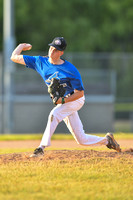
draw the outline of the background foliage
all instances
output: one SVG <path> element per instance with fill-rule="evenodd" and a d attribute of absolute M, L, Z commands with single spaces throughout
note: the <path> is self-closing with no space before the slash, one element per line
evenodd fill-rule
<path fill-rule="evenodd" d="M 53 0 L 44 0 L 46 1 L 38 0 L 24 0 L 22 1 L 18 0 L 14 0 L 15 4 L 15 25 L 16 29 L 15 33 L 16 35 L 17 43 L 24 42 L 28 42 L 33 44 L 34 50 L 45 51 L 47 50 L 47 43 L 51 41 L 56 35 L 64 36 L 70 45 L 68 47 L 68 51 L 104 52 L 115 51 L 124 52 L 122 51 L 131 52 L 133 49 L 132 45 L 133 37 L 133 30 L 132 26 L 133 16 L 133 0 L 123 0 L 119 1 L 111 0 L 110 1 L 104 0 L 96 1 L 98 0 L 74 0 L 68 1 L 56 0 L 56 2 Z M 0 23 L 2 26 L 3 20 L 3 0 L 0 0 Z M 0 32 L 0 50 L 2 50 L 2 33 L 3 31 L 1 27 Z"/>
<path fill-rule="evenodd" d="M 94 60 L 87 60 L 87 68 L 91 67 L 95 68 L 95 63 L 97 63 L 96 67 L 104 69 L 114 69 L 117 73 L 117 89 L 116 93 L 117 98 L 128 98 L 131 102 L 133 98 L 132 82 L 133 84 L 133 67 L 132 69 L 133 59 L 129 55 L 133 50 L 133 30 L 132 26 L 133 18 L 133 0 L 123 0 L 119 1 L 113 0 L 107 1 L 109 0 L 73 0 L 69 1 L 55 0 L 44 0 L 46 1 L 38 0 L 39 1 L 33 0 L 14 0 L 15 11 L 14 15 L 15 21 L 15 29 L 16 43 L 18 44 L 23 42 L 27 42 L 33 44 L 33 51 L 42 52 L 46 52 L 48 49 L 48 43 L 56 36 L 64 36 L 68 42 L 67 52 L 89 52 L 96 53 L 94 52 L 103 53 L 103 52 L 110 53 L 124 53 L 122 57 L 114 58 L 109 57 L 100 60 L 95 56 Z M 3 4 L 4 0 L 0 0 L 0 22 L 1 26 L 0 31 L 0 52 L 3 48 L 2 36 L 3 34 Z M 85 60 L 82 60 L 82 65 Z"/>

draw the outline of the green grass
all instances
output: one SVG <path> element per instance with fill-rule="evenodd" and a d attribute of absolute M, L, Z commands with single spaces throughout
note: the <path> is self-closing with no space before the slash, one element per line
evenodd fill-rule
<path fill-rule="evenodd" d="M 115 120 L 114 126 L 114 130 L 115 128 L 116 132 L 120 132 L 129 133 L 132 131 L 130 130 L 133 130 L 132 126 L 133 128 L 131 120 Z"/>
<path fill-rule="evenodd" d="M 43 134 L 1 134 L 0 137 L 0 141 L 15 141 L 24 140 L 22 141 L 27 140 L 41 140 Z M 73 138 L 74 137 L 70 134 L 55 134 L 52 136 L 52 140 L 72 140 Z M 120 133 L 115 133 L 115 138 L 118 139 L 133 139 L 133 133 L 124 133 L 118 132 Z M 94 133 L 96 134 L 92 133 L 95 135 L 101 136 L 105 136 L 105 134 L 101 133 Z M 92 134 L 91 132 L 90 134 Z"/>
<path fill-rule="evenodd" d="M 24 140 L 38 140 L 39 139 L 40 140 L 42 136 L 42 134 L 1 134 L 0 137 L 0 141 L 12 141 L 17 140 L 15 141 Z"/>
<path fill-rule="evenodd" d="M 118 112 L 123 111 L 133 111 L 133 103 L 116 103 L 115 106 L 115 111 L 120 111 Z"/>
<path fill-rule="evenodd" d="M 23 162 L 12 162 L 5 164 L 0 165 L 0 200 L 38 200 L 42 199 L 51 200 L 104 200 L 133 200 L 133 160 L 125 155 L 118 158 L 112 158 L 104 157 L 102 158 L 92 157 L 84 159 L 72 161 L 70 160 L 57 160 L 45 161 L 39 160 L 37 161 L 31 160 Z"/>
<path fill-rule="evenodd" d="M 0 155 L 5 154 L 18 153 L 27 152 L 31 152 L 35 149 L 31 148 L 0 148 Z"/>
<path fill-rule="evenodd" d="M 82 148 L 82 146 L 80 146 L 77 148 L 69 148 L 57 147 L 59 148 L 53 147 L 52 146 L 47 148 L 46 147 L 45 151 L 54 150 L 58 150 L 56 149 L 61 150 L 65 150 L 63 149 L 68 150 L 84 150 L 82 149 L 86 150 L 90 150 L 93 149 L 97 151 L 111 151 L 105 147 L 101 146 L 100 148 L 100 146 L 96 147 L 90 147 L 92 146 L 88 147 L 89 146 Z M 31 152 L 31 153 L 33 152 L 35 148 L 1 148 L 0 151 L 0 155 L 7 154 L 18 153 L 22 153 L 27 152 L 25 153 L 29 152 L 27 153 Z"/>
<path fill-rule="evenodd" d="M 0 200 L 38 200 L 42 199 L 51 200 L 126 200 L 133 200 L 133 155 L 125 154 L 120 154 L 116 157 L 106 156 L 100 157 L 92 155 L 86 158 L 82 159 L 68 159 L 40 160 L 42 159 L 34 160 L 34 159 L 18 161 L 11 161 L 7 163 L 1 162 L 0 167 Z M 15 135 L 4 135 L 0 136 L 0 140 L 22 140 L 41 139 L 42 135 L 38 134 L 19 135 L 13 134 Z M 0 149 L 0 154 L 18 153 L 23 152 L 29 152 L 34 150 L 30 148 L 14 148 L 12 149 L 8 148 Z M 133 133 L 124 134 L 126 133 L 116 133 L 114 138 L 121 139 L 133 139 Z M 60 134 L 55 134 L 52 139 L 73 139 L 72 135 Z M 111 151 L 108 149 L 105 150 L 105 147 L 97 147 L 92 149 L 99 151 Z M 56 150 L 51 147 L 47 150 Z M 91 147 L 87 147 L 86 149 L 90 150 Z M 82 151 L 82 147 L 78 149 Z M 106 134 L 98 134 L 97 135 L 104 135 Z"/>
<path fill-rule="evenodd" d="M 27 140 L 41 140 L 43 134 L 1 134 L 0 137 L 0 141 L 13 141 L 16 140 L 14 141 L 24 140 L 22 141 Z M 71 134 L 54 134 L 52 137 L 52 139 L 57 140 L 62 140 L 66 139 L 68 140 L 73 138 Z"/>

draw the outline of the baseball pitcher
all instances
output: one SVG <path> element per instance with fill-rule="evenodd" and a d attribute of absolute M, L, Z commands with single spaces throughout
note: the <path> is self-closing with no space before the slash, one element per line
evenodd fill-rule
<path fill-rule="evenodd" d="M 44 56 L 34 56 L 22 55 L 20 52 L 30 50 L 32 47 L 32 45 L 24 43 L 18 45 L 12 54 L 11 59 L 13 62 L 18 63 L 24 65 L 29 68 L 34 69 L 41 76 L 48 87 L 48 92 L 55 106 L 50 113 L 48 119 L 47 125 L 42 138 L 40 145 L 34 151 L 31 157 L 36 157 L 44 155 L 44 148 L 51 145 L 51 138 L 58 124 L 63 120 L 71 133 L 77 142 L 79 144 L 88 146 L 92 145 L 95 146 L 102 145 L 106 145 L 108 148 L 113 149 L 119 152 L 121 151 L 120 146 L 116 141 L 112 133 L 107 133 L 105 137 L 101 137 L 93 135 L 85 134 L 82 123 L 80 119 L 78 114 L 78 110 L 80 110 L 84 104 L 85 100 L 84 92 L 84 88 L 80 73 L 78 71 L 75 66 L 66 60 L 62 59 L 61 56 L 63 55 L 67 45 L 66 40 L 62 37 L 56 37 L 49 45 L 48 56 L 42 57 Z"/>

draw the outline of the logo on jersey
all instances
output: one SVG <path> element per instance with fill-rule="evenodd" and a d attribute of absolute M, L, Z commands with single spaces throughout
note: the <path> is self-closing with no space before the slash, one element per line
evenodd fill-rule
<path fill-rule="evenodd" d="M 59 81 L 58 73 L 60 72 L 56 72 L 53 74 L 45 81 L 47 85 L 48 83 L 48 86 L 51 82 L 51 79 L 54 78 L 58 79 Z"/>
<path fill-rule="evenodd" d="M 58 73 L 58 71 L 53 74 L 45 81 L 48 86 L 51 82 L 51 79 L 54 78 L 58 79 L 59 81 L 60 79 L 58 76 L 59 71 Z M 65 87 L 68 85 L 66 83 L 64 83 L 60 85 L 64 85 L 62 86 Z"/>

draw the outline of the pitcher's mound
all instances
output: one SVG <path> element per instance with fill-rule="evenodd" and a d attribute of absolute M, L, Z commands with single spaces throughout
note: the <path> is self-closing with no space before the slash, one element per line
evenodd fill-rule
<path fill-rule="evenodd" d="M 40 160 L 44 161 L 57 160 L 64 161 L 62 160 L 71 161 L 84 159 L 101 158 L 105 158 L 103 159 L 110 158 L 119 158 L 122 156 L 133 158 L 133 150 L 131 147 L 130 149 L 126 149 L 119 153 L 114 151 L 106 151 L 108 152 L 103 151 L 87 150 L 49 150 L 45 151 L 45 153 L 43 157 L 31 158 L 30 159 L 30 154 L 31 156 L 32 152 L 24 153 L 20 153 L 6 154 L 0 155 L 0 164 L 5 163 L 13 162 L 17 162 L 21 161 L 22 162 L 26 162 Z"/>

